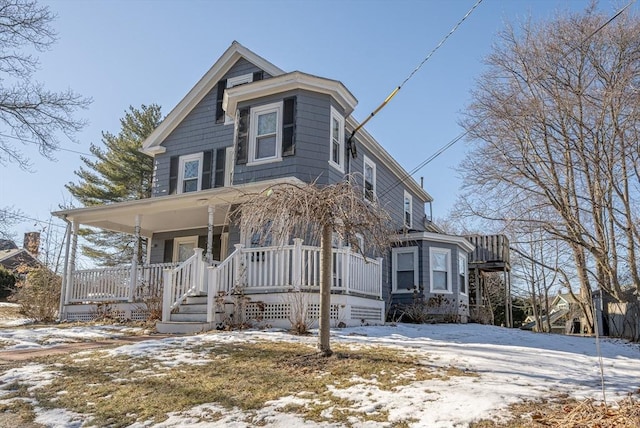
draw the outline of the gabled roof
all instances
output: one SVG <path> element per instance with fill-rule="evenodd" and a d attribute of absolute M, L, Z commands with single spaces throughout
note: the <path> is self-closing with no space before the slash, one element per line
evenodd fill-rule
<path fill-rule="evenodd" d="M 172 110 L 160 124 L 143 143 L 141 151 L 150 155 L 163 152 L 164 148 L 160 145 L 164 140 L 214 87 L 217 83 L 239 59 L 243 58 L 273 76 L 284 75 L 284 71 L 265 59 L 256 54 L 234 40 L 231 45 L 187 94 Z"/>
<path fill-rule="evenodd" d="M 32 267 L 38 266 L 40 262 L 30 253 L 24 249 L 14 248 L 16 249 L 4 249 L 0 250 L 0 265 L 11 271 L 13 271 L 19 267 L 23 265 L 27 266 Z"/>

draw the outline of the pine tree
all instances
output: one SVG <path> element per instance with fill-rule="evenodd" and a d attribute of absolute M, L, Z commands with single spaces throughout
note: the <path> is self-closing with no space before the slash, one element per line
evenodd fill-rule
<path fill-rule="evenodd" d="M 153 165 L 153 159 L 139 151 L 143 142 L 161 122 L 161 107 L 153 104 L 149 106 L 142 105 L 140 110 L 130 106 L 121 120 L 121 131 L 116 135 L 106 132 L 102 132 L 102 141 L 104 148 L 91 144 L 90 151 L 98 160 L 92 160 L 86 157 L 81 158 L 84 164 L 75 173 L 79 179 L 78 184 L 68 183 L 66 187 L 72 195 L 86 207 L 130 200 L 147 198 L 151 196 Z M 89 229 L 81 229 L 80 233 L 90 243 L 81 247 L 83 254 L 103 266 L 112 266 L 131 262 L 135 238 L 127 234 Z M 139 263 L 144 260 L 146 242 L 142 238 L 139 243 Z"/>

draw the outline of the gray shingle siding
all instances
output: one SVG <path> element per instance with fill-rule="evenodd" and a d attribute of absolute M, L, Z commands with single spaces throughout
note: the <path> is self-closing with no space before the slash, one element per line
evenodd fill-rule
<path fill-rule="evenodd" d="M 217 95 L 217 84 L 198 104 L 161 144 L 166 149 L 165 153 L 155 156 L 155 171 L 153 196 L 162 196 L 169 194 L 170 157 L 179 156 L 227 147 L 233 145 L 233 137 L 234 128 L 233 124 L 225 125 L 215 121 Z M 224 75 L 225 79 L 259 71 L 261 70 L 249 62 L 242 58 Z M 264 79 L 270 76 L 265 74 Z"/>

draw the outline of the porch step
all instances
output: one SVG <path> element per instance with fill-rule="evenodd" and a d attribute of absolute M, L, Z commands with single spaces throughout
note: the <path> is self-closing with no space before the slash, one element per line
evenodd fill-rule
<path fill-rule="evenodd" d="M 186 313 L 181 312 L 175 313 L 170 315 L 170 320 L 173 322 L 206 322 L 206 312 L 198 313 Z"/>
<path fill-rule="evenodd" d="M 207 301 L 207 296 L 205 295 L 200 295 L 198 296 L 187 296 L 183 304 L 181 305 L 204 304 L 206 307 Z"/>
<path fill-rule="evenodd" d="M 183 314 L 186 313 L 199 313 L 206 314 L 207 308 L 207 304 L 205 303 L 199 303 L 195 304 L 183 304 L 179 306 L 178 314 L 179 313 Z"/>
<path fill-rule="evenodd" d="M 215 323 L 199 322 L 180 322 L 170 321 L 168 322 L 158 322 L 156 325 L 156 329 L 158 333 L 173 334 L 191 334 L 196 333 L 203 332 L 215 329 Z"/>

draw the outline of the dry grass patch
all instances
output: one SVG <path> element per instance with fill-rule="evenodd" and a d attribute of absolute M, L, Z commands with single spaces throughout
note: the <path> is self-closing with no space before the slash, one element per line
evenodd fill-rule
<path fill-rule="evenodd" d="M 8 305 L 2 304 L 4 305 L 0 305 L 0 320 L 12 320 L 17 319 L 24 318 L 24 316 L 20 314 L 20 307 L 17 305 Z"/>
<path fill-rule="evenodd" d="M 592 427 L 605 428 L 635 428 L 640 427 L 640 401 L 630 397 L 607 406 L 589 399 L 580 401 L 564 396 L 559 396 L 548 400 L 538 401 L 527 401 L 510 405 L 511 418 L 507 421 L 499 422 L 484 420 L 471 424 L 470 428 L 547 428 L 551 427 L 564 428 L 588 428 Z"/>
<path fill-rule="evenodd" d="M 40 362 L 53 366 L 59 374 L 51 384 L 16 395 L 35 398 L 42 408 L 62 408 L 88 416 L 90 425 L 120 427 L 143 421 L 162 422 L 169 412 L 183 412 L 205 403 L 215 403 L 227 409 L 240 408 L 251 420 L 266 403 L 287 396 L 303 397 L 306 404 L 282 407 L 279 411 L 295 413 L 308 420 L 339 422 L 349 426 L 354 420 L 386 422 L 388 418 L 387 411 L 364 413 L 351 410 L 353 402 L 333 395 L 327 387 L 344 388 L 363 382 L 371 383 L 381 390 L 391 390 L 413 382 L 475 374 L 467 372 L 426 366 L 402 351 L 379 347 L 370 347 L 354 350 L 336 347 L 334 355 L 328 358 L 320 357 L 312 346 L 300 344 L 261 342 L 245 344 L 216 344 L 202 345 L 184 350 L 198 356 L 197 364 L 180 364 L 172 368 L 154 357 L 114 357 L 103 351 L 84 353 L 80 356 L 52 357 L 43 358 Z M 215 419 L 222 415 L 209 415 Z M 176 349 L 166 349 L 169 354 Z"/>

